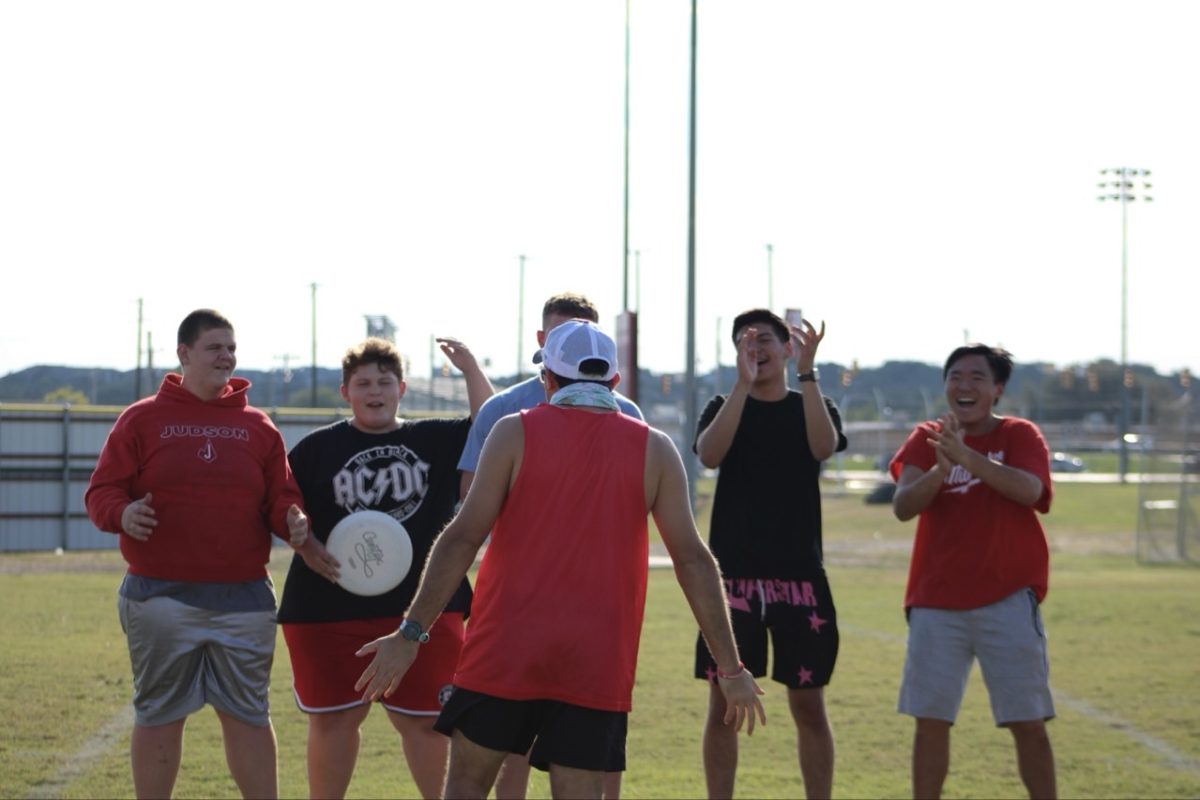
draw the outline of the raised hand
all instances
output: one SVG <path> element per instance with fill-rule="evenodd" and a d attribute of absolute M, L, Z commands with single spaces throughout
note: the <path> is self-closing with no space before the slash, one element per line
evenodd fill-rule
<path fill-rule="evenodd" d="M 968 449 L 963 440 L 964 434 L 957 418 L 953 413 L 947 413 L 938 419 L 938 429 L 930 435 L 927 441 L 933 447 L 940 467 L 947 473 L 957 464 L 962 464 Z"/>
<path fill-rule="evenodd" d="M 744 330 L 741 338 L 737 344 L 737 361 L 738 379 L 747 384 L 752 384 L 757 376 L 759 351 L 758 340 L 759 330 L 754 327 L 749 327 Z"/>
<path fill-rule="evenodd" d="M 802 319 L 800 325 L 789 325 L 790 337 L 797 359 L 797 373 L 811 372 L 816 362 L 816 355 L 818 347 L 825 335 L 825 322 L 821 322 L 819 331 L 806 319 Z"/>
<path fill-rule="evenodd" d="M 477 366 L 476 360 L 473 354 L 465 344 L 459 340 L 451 337 L 437 337 L 436 341 L 453 366 L 461 372 L 466 372 Z"/>

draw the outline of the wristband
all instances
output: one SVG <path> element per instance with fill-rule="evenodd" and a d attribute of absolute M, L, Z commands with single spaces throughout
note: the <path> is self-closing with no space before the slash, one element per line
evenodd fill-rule
<path fill-rule="evenodd" d="M 813 369 L 807 372 L 801 372 L 797 374 L 797 378 L 798 382 L 817 382 L 819 379 L 819 371 L 814 367 Z"/>
<path fill-rule="evenodd" d="M 746 671 L 745 664 L 741 661 L 739 661 L 737 671 L 730 673 L 725 673 L 721 671 L 719 667 L 718 667 L 716 675 L 720 679 L 730 680 L 739 676 Z"/>

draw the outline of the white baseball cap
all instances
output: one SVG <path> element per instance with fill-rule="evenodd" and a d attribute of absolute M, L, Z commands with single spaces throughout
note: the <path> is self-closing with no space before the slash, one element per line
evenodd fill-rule
<path fill-rule="evenodd" d="M 534 362 L 543 364 L 544 368 L 562 377 L 575 380 L 609 381 L 618 373 L 617 350 L 614 340 L 594 323 L 588 320 L 578 318 L 565 321 L 556 326 L 546 334 L 544 347 L 534 355 Z M 578 369 L 582 363 L 592 359 L 597 359 L 607 364 L 607 369 L 601 374 L 584 374 Z"/>

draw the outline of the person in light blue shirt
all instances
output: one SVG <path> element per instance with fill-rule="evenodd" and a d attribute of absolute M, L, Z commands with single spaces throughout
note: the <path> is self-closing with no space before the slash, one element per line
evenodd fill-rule
<path fill-rule="evenodd" d="M 540 377 L 536 375 L 493 395 L 481 407 L 473 422 L 468 439 L 457 466 L 462 474 L 461 496 L 465 497 L 474 475 L 486 436 L 500 418 L 533 407 L 545 401 L 545 390 Z M 590 300 L 580 294 L 564 293 L 550 297 L 544 305 L 542 315 L 542 329 L 536 332 L 539 349 L 544 343 L 546 333 L 564 321 L 575 318 L 587 319 L 598 324 L 598 312 Z M 642 412 L 634 402 L 614 391 L 621 412 L 638 419 L 644 419 Z M 540 363 L 540 349 L 533 358 L 535 364 Z"/>
<path fill-rule="evenodd" d="M 497 422 L 503 417 L 535 406 L 546 401 L 545 387 L 538 374 L 493 395 L 484 402 L 475 416 L 458 465 L 461 475 L 460 497 L 465 497 L 473 479 L 485 439 Z M 598 323 L 599 315 L 593 303 L 581 294 L 563 293 L 550 297 L 543 306 L 542 329 L 535 332 L 539 348 L 543 346 L 548 332 L 565 321 L 578 318 Z M 520 800 L 526 796 L 530 766 L 526 755 L 514 755 L 507 758 L 497 778 L 493 796 Z M 619 797 L 622 772 L 605 773 L 604 797 Z M 634 402 L 614 391 L 621 412 L 638 419 L 645 419 Z M 541 364 L 541 350 L 533 358 L 534 364 Z"/>

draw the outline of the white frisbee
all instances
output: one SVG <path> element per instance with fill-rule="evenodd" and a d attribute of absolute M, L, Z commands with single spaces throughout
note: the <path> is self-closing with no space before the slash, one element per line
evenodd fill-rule
<path fill-rule="evenodd" d="M 413 557 L 412 543 L 402 523 L 386 513 L 372 510 L 362 510 L 350 514 L 337 523 L 328 537 L 326 548 L 340 563 L 338 584 L 356 595 L 371 596 L 383 594 L 397 586 L 409 572 Z"/>

